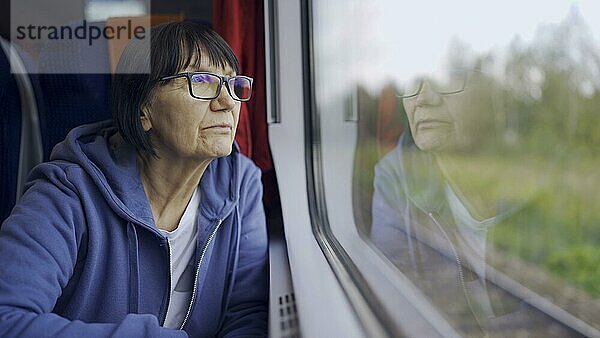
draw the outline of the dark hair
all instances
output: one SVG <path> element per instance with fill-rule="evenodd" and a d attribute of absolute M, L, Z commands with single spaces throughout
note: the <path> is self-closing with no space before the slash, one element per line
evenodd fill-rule
<path fill-rule="evenodd" d="M 138 152 L 156 157 L 157 155 L 149 134 L 144 132 L 140 119 L 142 106 L 151 100 L 153 89 L 160 85 L 159 80 L 163 77 L 176 74 L 191 66 L 199 67 L 202 61 L 207 59 L 210 65 L 223 68 L 230 66 L 235 72 L 239 74 L 239 66 L 236 56 L 226 42 L 216 33 L 209 28 L 200 24 L 185 22 L 171 22 L 158 25 L 151 29 L 149 49 L 146 40 L 133 39 L 125 48 L 118 63 L 112 85 L 111 106 L 114 120 L 117 128 L 124 140 L 134 146 Z"/>

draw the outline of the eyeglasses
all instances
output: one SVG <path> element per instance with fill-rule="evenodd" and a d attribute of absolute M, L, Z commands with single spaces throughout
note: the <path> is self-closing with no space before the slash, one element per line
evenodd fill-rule
<path fill-rule="evenodd" d="M 422 92 L 425 81 L 428 83 L 432 91 L 442 95 L 447 95 L 456 94 L 464 91 L 467 84 L 467 79 L 471 71 L 466 71 L 461 71 L 453 72 L 443 79 L 435 79 L 427 77 L 418 77 L 409 82 L 402 92 L 398 96 L 401 98 L 411 98 L 416 96 Z"/>
<path fill-rule="evenodd" d="M 177 78 L 184 77 L 187 79 L 189 92 L 192 97 L 199 99 L 211 100 L 216 98 L 220 95 L 221 89 L 224 83 L 229 94 L 234 100 L 244 102 L 250 100 L 252 93 L 253 78 L 240 75 L 230 77 L 228 76 L 222 76 L 207 72 L 186 72 L 161 78 L 159 81 L 165 81 Z"/>

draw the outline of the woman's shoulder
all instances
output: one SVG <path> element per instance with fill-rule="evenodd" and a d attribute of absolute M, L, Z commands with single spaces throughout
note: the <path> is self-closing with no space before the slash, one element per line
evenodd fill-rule
<path fill-rule="evenodd" d="M 54 182 L 58 181 L 71 183 L 74 181 L 74 177 L 80 176 L 84 171 L 80 165 L 76 163 L 63 160 L 50 160 L 36 165 L 29 174 L 28 179 L 28 183 L 30 184 L 40 179 L 49 180 L 47 181 Z"/>

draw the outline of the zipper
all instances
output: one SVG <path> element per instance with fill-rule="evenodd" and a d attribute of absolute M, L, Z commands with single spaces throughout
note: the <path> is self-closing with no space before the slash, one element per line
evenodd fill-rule
<path fill-rule="evenodd" d="M 190 315 L 192 307 L 196 297 L 197 289 L 197 283 L 201 265 L 206 252 L 211 242 L 219 228 L 222 223 L 222 219 L 219 219 L 216 224 L 213 230 L 207 240 L 202 250 L 196 270 L 194 281 L 194 286 L 189 306 L 183 321 L 179 329 L 182 330 L 186 323 Z"/>
<path fill-rule="evenodd" d="M 470 300 L 471 294 L 466 284 L 464 276 L 464 272 L 462 266 L 462 261 L 459 255 L 450 238 L 446 232 L 431 212 L 427 214 L 433 220 L 435 224 L 442 233 L 448 242 L 453 253 L 457 264 L 459 279 L 462 288 L 469 308 L 473 315 L 480 329 L 484 332 L 483 326 L 478 317 Z"/>
<path fill-rule="evenodd" d="M 169 277 L 168 281 L 167 296 L 167 309 L 164 317 L 162 321 L 161 326 L 164 326 L 164 324 L 167 318 L 169 312 L 170 306 L 171 286 L 172 277 L 171 258 L 171 254 L 170 245 L 168 239 L 166 239 L 167 252 L 168 256 Z"/>

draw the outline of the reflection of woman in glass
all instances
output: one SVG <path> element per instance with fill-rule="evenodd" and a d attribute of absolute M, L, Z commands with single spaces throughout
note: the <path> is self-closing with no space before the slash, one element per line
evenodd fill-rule
<path fill-rule="evenodd" d="M 375 169 L 372 240 L 398 267 L 448 318 L 462 332 L 478 335 L 495 330 L 506 331 L 505 323 L 514 323 L 505 316 L 524 315 L 516 310 L 519 304 L 489 285 L 486 274 L 490 267 L 485 263 L 488 252 L 487 237 L 491 227 L 512 215 L 516 209 L 529 199 L 539 185 L 539 180 L 532 177 L 521 177 L 525 182 L 521 191 L 515 192 L 503 187 L 508 180 L 516 180 L 518 175 L 510 166 L 502 166 L 499 154 L 507 149 L 506 138 L 507 132 L 502 114 L 497 107 L 500 96 L 489 78 L 477 71 L 462 71 L 451 74 L 445 80 L 419 79 L 403 93 L 402 98 L 412 135 L 403 134 L 396 148 L 380 161 Z"/>

